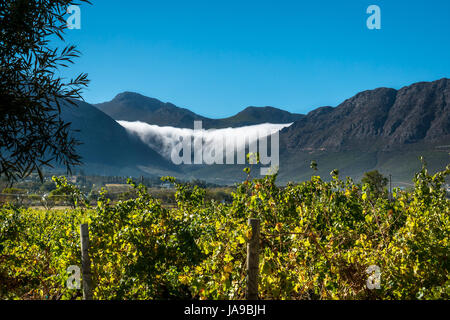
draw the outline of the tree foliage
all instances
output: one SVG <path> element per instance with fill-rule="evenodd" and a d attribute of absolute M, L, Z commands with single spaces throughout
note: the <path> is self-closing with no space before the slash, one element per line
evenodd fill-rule
<path fill-rule="evenodd" d="M 72 166 L 80 163 L 80 158 L 74 150 L 78 142 L 70 136 L 69 123 L 65 123 L 60 117 L 61 109 L 74 104 L 72 99 L 81 98 L 81 91 L 88 83 L 87 74 L 81 74 L 68 81 L 58 76 L 58 71 L 72 63 L 80 54 L 73 45 L 68 45 L 61 49 L 54 47 L 55 39 L 64 41 L 65 17 L 67 7 L 76 2 L 71 0 L 12 0 L 0 2 L 0 171 L 0 175 L 4 175 L 10 180 L 26 176 L 36 170 L 41 174 L 40 167 L 59 163 L 65 165 L 69 171 Z M 84 0 L 78 2 L 89 2 Z"/>
<path fill-rule="evenodd" d="M 372 171 L 366 172 L 361 180 L 362 184 L 367 184 L 376 197 L 380 196 L 384 191 L 384 189 L 387 185 L 389 181 L 386 177 L 384 177 L 378 170 L 374 170 Z"/>

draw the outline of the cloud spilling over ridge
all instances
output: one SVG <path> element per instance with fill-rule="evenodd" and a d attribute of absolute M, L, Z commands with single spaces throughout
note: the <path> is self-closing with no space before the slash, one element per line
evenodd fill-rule
<path fill-rule="evenodd" d="M 163 127 L 138 121 L 133 122 L 125 121 L 116 121 L 130 133 L 138 136 L 141 140 L 163 156 L 170 160 L 172 150 L 181 144 L 181 137 L 203 138 L 203 147 L 205 151 L 218 145 L 229 148 L 229 143 L 236 143 L 238 150 L 244 148 L 246 144 L 242 137 L 247 137 L 247 144 L 254 142 L 259 138 L 271 135 L 292 124 L 275 124 L 269 123 L 233 128 L 192 130 L 192 129 L 171 127 L 167 126 Z"/>

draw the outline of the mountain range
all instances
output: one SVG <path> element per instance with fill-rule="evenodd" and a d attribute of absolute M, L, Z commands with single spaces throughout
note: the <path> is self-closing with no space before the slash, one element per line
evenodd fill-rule
<path fill-rule="evenodd" d="M 397 185 L 408 185 L 413 175 L 420 167 L 419 156 L 424 156 L 431 170 L 443 169 L 449 162 L 450 138 L 450 80 L 446 78 L 431 82 L 420 82 L 400 89 L 380 88 L 359 93 L 335 107 L 328 106 L 318 108 L 305 115 L 292 113 L 272 107 L 249 107 L 229 118 L 215 119 L 204 117 L 186 109 L 132 92 L 125 92 L 118 95 L 111 101 L 95 105 L 77 101 L 78 108 L 70 107 L 64 108 L 62 116 L 64 120 L 72 123 L 71 128 L 80 130 L 75 135 L 83 144 L 79 150 L 84 162 L 83 171 L 100 174 L 115 175 L 173 175 L 184 179 L 197 178 L 221 184 L 230 184 L 244 179 L 241 165 L 187 165 L 177 166 L 162 156 L 160 150 L 153 149 L 140 138 L 126 130 L 116 120 L 145 122 L 149 125 L 192 129 L 194 120 L 202 120 L 204 129 L 251 126 L 265 123 L 292 124 L 280 131 L 280 162 L 279 181 L 283 183 L 307 179 L 311 176 L 310 161 L 317 160 L 319 169 L 317 174 L 329 179 L 329 172 L 337 167 L 343 175 L 359 180 L 365 171 L 377 169 L 386 175 L 390 174 Z"/>
<path fill-rule="evenodd" d="M 386 175 L 391 174 L 396 182 L 408 185 L 414 174 L 422 167 L 418 157 L 423 156 L 431 170 L 443 169 L 449 163 L 450 139 L 450 79 L 443 79 L 433 82 L 421 82 L 396 90 L 388 88 L 380 88 L 359 93 L 336 107 L 324 107 L 314 110 L 288 128 L 284 129 L 280 134 L 282 152 L 280 158 L 285 159 L 284 174 L 294 176 L 298 179 L 307 179 L 309 173 L 304 174 L 308 170 L 307 160 L 314 158 L 319 164 L 319 174 L 325 175 L 335 168 L 340 169 L 342 174 L 359 179 L 365 171 L 377 169 Z"/>
<path fill-rule="evenodd" d="M 118 95 L 111 101 L 95 105 L 100 110 L 114 119 L 129 121 L 141 121 L 149 124 L 161 126 L 170 126 L 180 128 L 192 128 L 194 121 L 202 120 L 204 129 L 217 128 L 238 127 L 258 124 L 270 122 L 273 123 L 290 123 L 300 119 L 305 116 L 300 114 L 293 114 L 286 111 L 271 107 L 248 107 L 232 117 L 221 119 L 212 119 L 198 115 L 187 109 L 178 107 L 170 103 L 164 103 L 156 99 L 143 96 L 137 93 L 125 92 Z"/>

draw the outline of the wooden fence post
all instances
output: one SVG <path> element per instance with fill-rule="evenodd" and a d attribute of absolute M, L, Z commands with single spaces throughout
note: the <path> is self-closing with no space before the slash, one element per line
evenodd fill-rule
<path fill-rule="evenodd" d="M 246 300 L 258 300 L 259 264 L 259 249 L 260 227 L 260 221 L 257 219 L 253 219 L 249 218 L 248 223 L 251 228 L 252 232 L 252 236 L 250 240 L 247 245 L 247 281 Z"/>
<path fill-rule="evenodd" d="M 89 254 L 89 233 L 88 224 L 83 224 L 80 226 L 81 240 L 81 252 L 82 274 L 82 280 L 83 300 L 92 300 L 93 298 L 92 289 L 92 285 L 91 266 Z"/>

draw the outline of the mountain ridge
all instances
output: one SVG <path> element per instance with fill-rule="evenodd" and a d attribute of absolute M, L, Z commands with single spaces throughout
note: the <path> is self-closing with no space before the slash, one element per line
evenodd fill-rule
<path fill-rule="evenodd" d="M 363 91 L 348 99 L 336 107 L 326 107 L 314 110 L 288 128 L 283 129 L 280 135 L 287 149 L 310 149 L 325 148 L 326 150 L 339 151 L 351 149 L 369 150 L 373 148 L 392 149 L 399 145 L 405 145 L 423 142 L 430 143 L 439 143 L 450 140 L 450 79 L 445 78 L 431 82 L 421 82 L 406 86 L 398 90 L 390 88 L 381 88 Z"/>
<path fill-rule="evenodd" d="M 303 117 L 305 115 L 292 113 L 284 110 L 269 106 L 261 107 L 249 106 L 233 116 L 219 119 L 213 119 L 199 115 L 185 108 L 178 107 L 169 102 L 165 102 L 133 92 L 124 92 L 117 95 L 111 101 L 93 105 L 100 110 L 116 120 L 133 121 L 138 121 L 145 122 L 152 125 L 165 126 L 171 126 L 181 128 L 193 128 L 194 121 L 202 120 L 204 128 L 221 128 L 242 126 L 259 124 L 268 122 L 277 123 L 291 123 Z"/>

